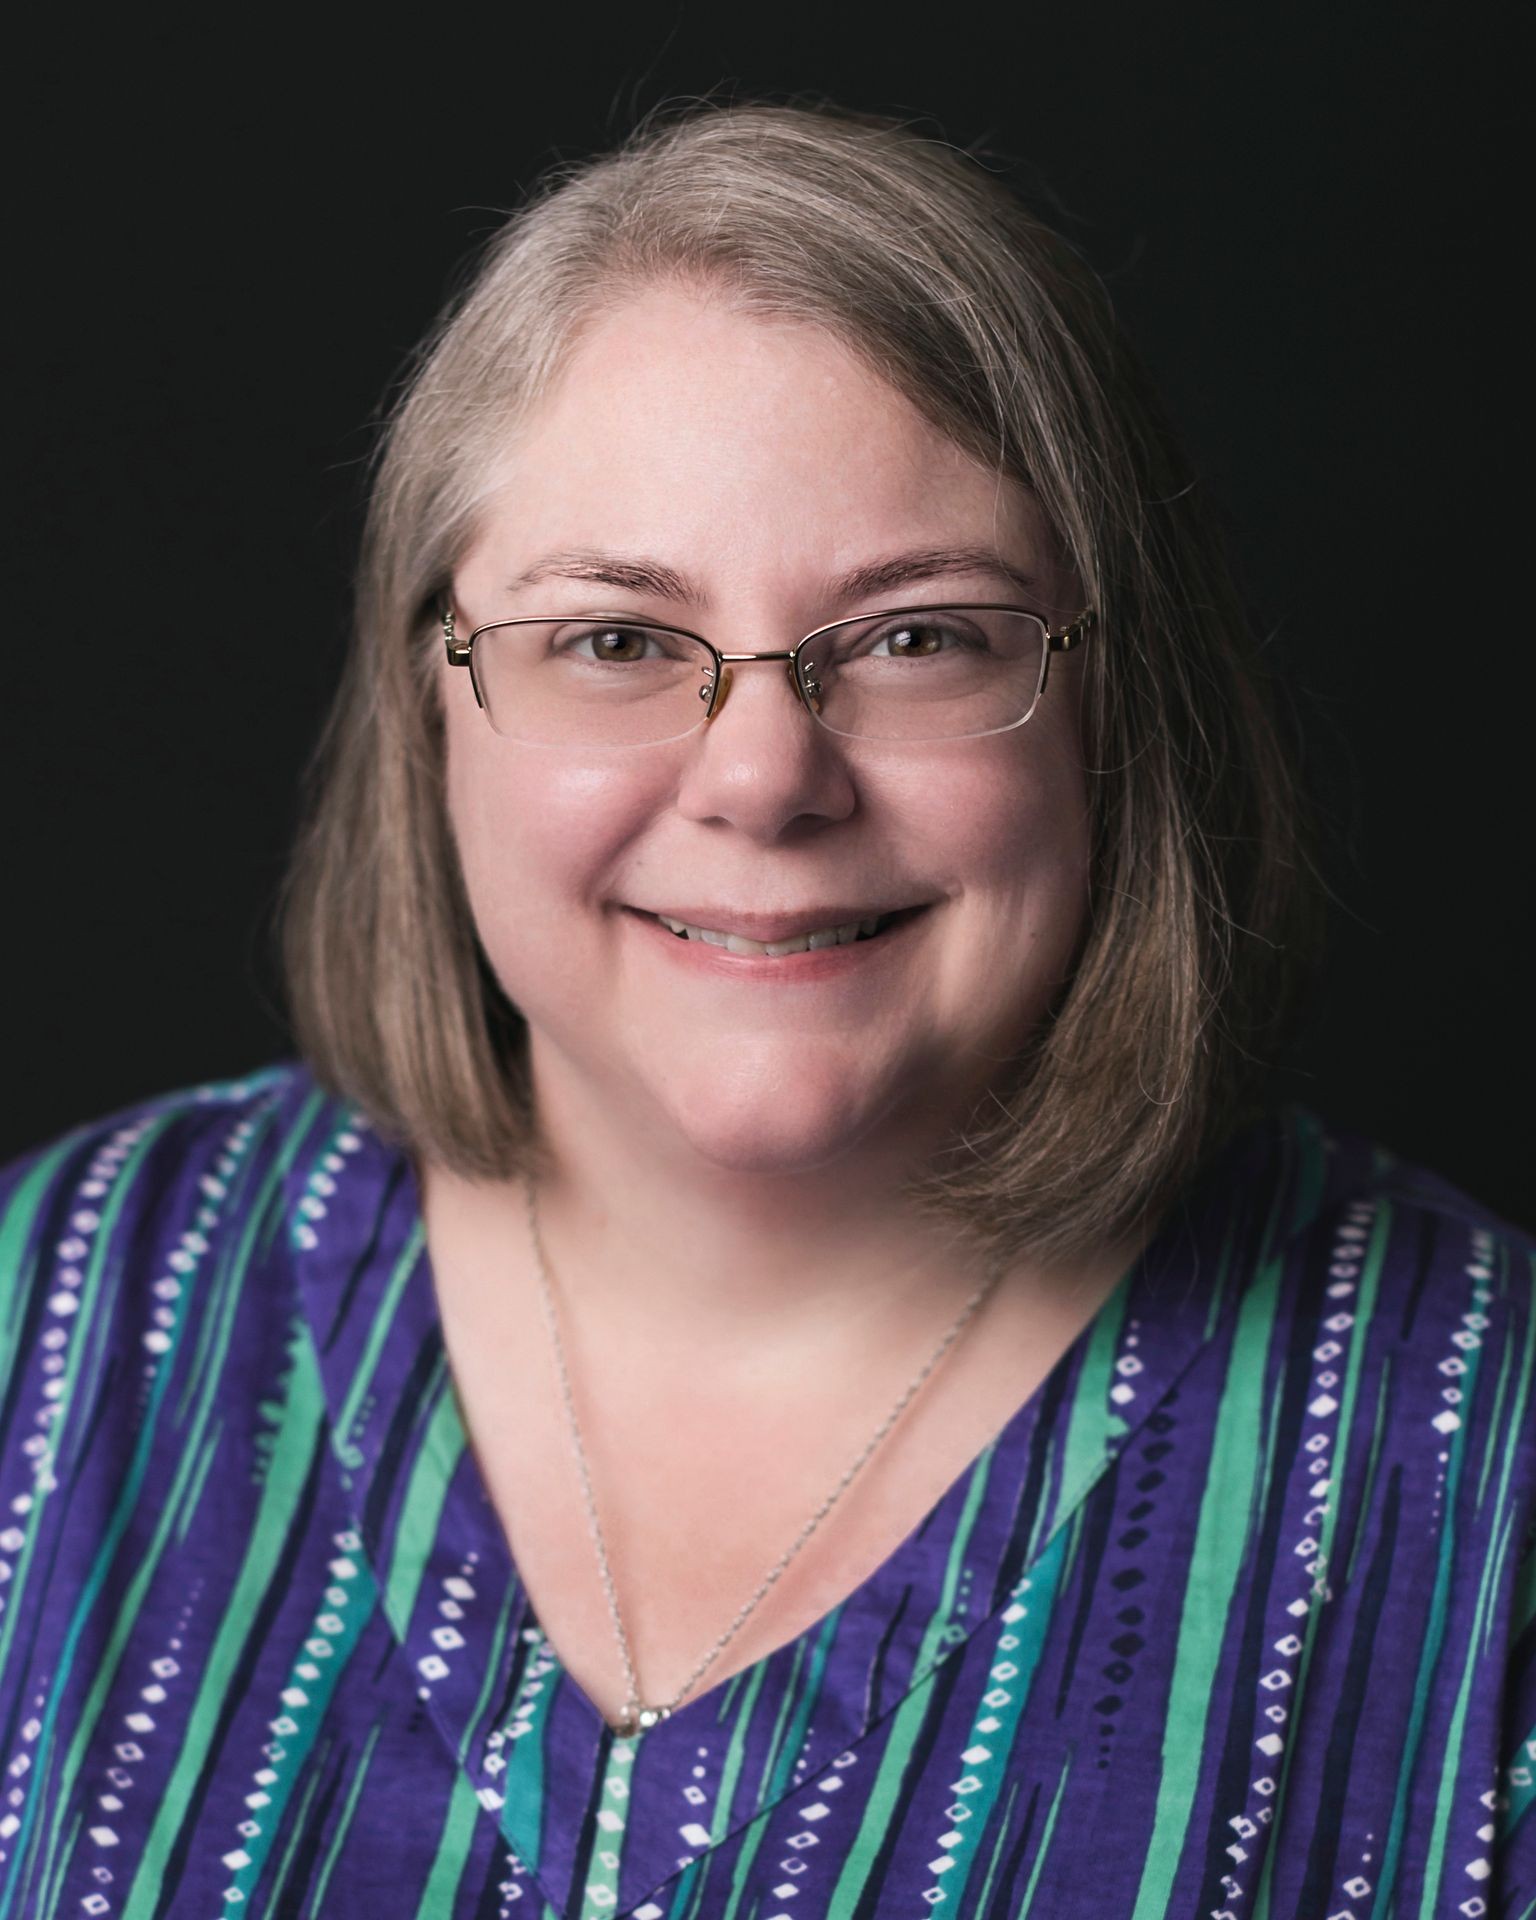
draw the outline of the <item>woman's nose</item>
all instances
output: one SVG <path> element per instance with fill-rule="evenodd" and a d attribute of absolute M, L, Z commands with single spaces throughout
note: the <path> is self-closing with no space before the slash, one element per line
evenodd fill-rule
<path fill-rule="evenodd" d="M 729 664 L 714 715 L 689 740 L 689 753 L 676 800 L 680 811 L 691 820 L 726 822 L 760 841 L 773 841 L 791 831 L 847 818 L 856 803 L 854 784 L 838 738 L 821 725 L 801 701 L 788 662 L 751 660 Z"/>

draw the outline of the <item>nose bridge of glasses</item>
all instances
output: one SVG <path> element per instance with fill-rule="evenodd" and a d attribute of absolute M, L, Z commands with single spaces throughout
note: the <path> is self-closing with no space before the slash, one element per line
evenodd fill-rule
<path fill-rule="evenodd" d="M 783 662 L 786 676 L 798 702 L 809 705 L 813 714 L 819 712 L 819 704 L 810 688 L 802 688 L 796 669 L 796 650 L 769 650 L 761 652 L 728 652 L 720 654 L 721 665 L 718 690 L 706 711 L 706 719 L 712 720 L 718 717 L 728 698 L 733 678 L 733 664 L 741 664 Z"/>

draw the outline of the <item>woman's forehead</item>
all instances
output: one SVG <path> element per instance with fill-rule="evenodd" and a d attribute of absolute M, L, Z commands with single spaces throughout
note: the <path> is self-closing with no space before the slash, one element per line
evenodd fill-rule
<path fill-rule="evenodd" d="M 831 593 L 862 568 L 872 591 L 884 565 L 891 588 L 914 576 L 910 555 L 933 554 L 932 575 L 965 578 L 988 564 L 1033 577 L 1050 565 L 1043 518 L 1027 489 L 977 462 L 824 328 L 765 319 L 668 290 L 655 290 L 605 314 L 583 336 L 560 377 L 509 442 L 481 523 L 482 540 L 507 581 L 579 574 L 583 555 L 628 563 L 636 591 L 660 590 L 691 605 L 708 601 L 712 574 L 790 572 Z"/>
<path fill-rule="evenodd" d="M 1006 511 L 1018 487 L 975 459 L 901 391 L 823 326 L 758 315 L 677 289 L 657 287 L 608 310 L 583 330 L 556 378 L 509 437 L 499 473 L 517 494 L 555 503 L 568 492 L 587 504 L 607 494 L 651 506 L 675 497 L 731 501 L 758 489 L 777 503 L 776 520 L 814 516 L 828 507 L 922 516 L 932 524 Z"/>

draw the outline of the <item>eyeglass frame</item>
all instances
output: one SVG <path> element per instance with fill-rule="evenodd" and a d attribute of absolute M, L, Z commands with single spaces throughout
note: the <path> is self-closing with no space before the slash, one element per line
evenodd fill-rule
<path fill-rule="evenodd" d="M 492 724 L 473 664 L 474 643 L 482 633 L 506 627 L 607 621 L 640 631 L 676 634 L 702 645 L 714 663 L 698 694 L 707 704 L 702 718 L 680 733 L 657 740 L 627 743 L 638 746 L 667 744 L 695 733 L 722 709 L 731 686 L 730 665 L 754 662 L 787 661 L 787 674 L 800 701 L 819 727 L 842 738 L 882 738 L 886 737 L 846 734 L 823 721 L 815 701 L 821 690 L 819 684 L 801 675 L 799 655 L 810 642 L 848 626 L 925 613 L 999 611 L 1024 615 L 1039 622 L 1044 637 L 1039 680 L 1029 708 L 1018 720 L 977 734 L 933 736 L 937 739 L 982 738 L 1021 727 L 1034 716 L 1046 689 L 1052 655 L 1073 651 L 1087 636 L 1097 617 L 1094 608 L 1087 608 L 1056 630 L 1036 610 L 1009 603 L 945 602 L 929 606 L 904 606 L 844 617 L 811 630 L 789 649 L 746 653 L 725 653 L 701 634 L 667 623 L 611 614 L 525 615 L 484 623 L 472 630 L 467 640 L 459 640 L 454 630 L 456 610 L 446 594 L 438 601 L 448 665 L 468 667 L 477 704 Z M 815 662 L 806 662 L 806 674 L 815 673 Z M 908 743 L 921 745 L 925 737 L 918 736 Z"/>

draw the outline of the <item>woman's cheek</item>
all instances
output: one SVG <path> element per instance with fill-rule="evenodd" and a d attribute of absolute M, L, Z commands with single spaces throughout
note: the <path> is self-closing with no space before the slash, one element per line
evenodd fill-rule
<path fill-rule="evenodd" d="M 530 928 L 560 915 L 569 940 L 581 937 L 571 915 L 581 908 L 596 913 L 615 893 L 621 860 L 663 802 L 653 770 L 609 758 L 603 761 L 561 750 L 522 747 L 490 734 L 492 753 L 475 740 L 460 740 L 450 748 L 447 789 L 449 808 L 482 941 L 511 922 Z"/>
<path fill-rule="evenodd" d="M 864 791 L 908 846 L 923 844 L 938 871 L 947 871 L 959 888 L 1025 888 L 1048 867 L 1085 865 L 1088 851 L 1086 787 L 1073 728 L 1033 722 L 1016 732 L 921 753 L 910 750 L 906 758 L 886 757 L 865 767 Z"/>

